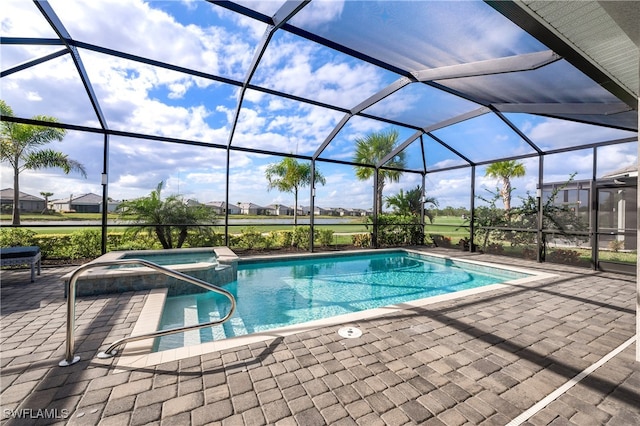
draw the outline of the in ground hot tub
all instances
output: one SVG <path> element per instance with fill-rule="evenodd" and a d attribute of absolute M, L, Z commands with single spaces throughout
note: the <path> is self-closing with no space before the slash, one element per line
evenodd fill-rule
<path fill-rule="evenodd" d="M 218 286 L 237 280 L 237 256 L 228 247 L 209 247 L 207 248 L 194 248 L 159 250 L 119 251 L 109 252 L 89 263 L 97 263 L 122 259 L 143 259 Z M 199 286 L 183 281 L 142 265 L 125 264 L 110 266 L 97 266 L 82 273 L 76 282 L 76 295 L 81 296 L 144 290 L 159 288 L 168 288 L 168 295 L 195 293 L 206 291 Z M 63 277 L 66 285 L 71 277 L 70 273 Z"/>

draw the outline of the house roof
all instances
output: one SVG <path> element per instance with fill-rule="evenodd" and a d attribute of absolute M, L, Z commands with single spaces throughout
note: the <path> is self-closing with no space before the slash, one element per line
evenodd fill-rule
<path fill-rule="evenodd" d="M 283 204 L 270 204 L 264 207 L 272 209 L 279 209 L 277 208 L 284 209 L 293 209 L 293 207 Z"/>
<path fill-rule="evenodd" d="M 87 194 L 80 195 L 74 198 L 72 198 L 72 203 L 75 204 L 89 204 L 93 205 L 102 203 L 102 196 L 95 194 L 91 193 L 87 193 Z"/>
<path fill-rule="evenodd" d="M 253 209 L 264 208 L 263 206 L 258 205 L 251 202 L 244 202 L 239 204 L 240 207 L 243 208 Z"/>
<path fill-rule="evenodd" d="M 14 194 L 13 195 L 14 188 L 5 188 L 0 191 L 0 199 L 5 200 L 13 200 Z M 30 194 L 19 191 L 19 199 L 25 201 L 44 201 L 44 199 Z"/>
<path fill-rule="evenodd" d="M 226 208 L 228 204 L 224 201 L 212 201 L 205 203 L 205 205 L 220 208 Z M 236 205 L 232 204 L 229 204 L 228 207 L 229 210 L 235 209 L 239 209 L 241 208 Z"/>
<path fill-rule="evenodd" d="M 611 178 L 632 177 L 638 177 L 638 170 L 637 165 L 630 165 L 632 166 L 625 167 L 604 175 L 601 177 L 606 178 Z"/>
<path fill-rule="evenodd" d="M 80 195 L 74 197 L 72 195 L 71 202 L 73 204 L 94 205 L 102 203 L 102 196 L 92 193 L 88 193 Z M 62 197 L 54 200 L 50 200 L 51 203 L 56 204 L 69 204 L 69 197 Z M 117 202 L 118 201 L 112 201 L 112 203 Z"/>

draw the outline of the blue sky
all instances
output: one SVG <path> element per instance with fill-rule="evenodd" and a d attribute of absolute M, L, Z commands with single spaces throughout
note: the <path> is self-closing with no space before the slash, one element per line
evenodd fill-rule
<path fill-rule="evenodd" d="M 266 26 L 202 1 L 85 1 L 51 0 L 50 4 L 75 39 L 237 80 L 243 81 Z M 413 70 L 542 50 L 540 44 L 479 2 L 423 2 L 424 16 L 407 15 L 402 8 L 383 2 L 314 1 L 291 22 L 329 37 L 339 37 L 347 24 L 358 29 L 361 38 L 352 42 L 364 50 L 394 56 L 396 49 L 416 49 L 420 54 L 403 66 Z M 110 128 L 226 145 L 238 97 L 238 87 L 80 49 L 80 54 Z M 395 74 L 281 31 L 275 35 L 251 80 L 251 84 L 350 109 L 400 77 Z M 202 202 L 224 200 L 226 156 L 224 150 L 114 137 L 110 138 L 109 195 L 116 199 L 129 199 L 149 193 L 161 180 L 166 182 L 165 194 L 179 193 Z M 246 91 L 233 142 L 235 146 L 312 155 L 344 115 L 339 112 L 250 90 Z M 0 80 L 2 96 L 19 116 L 51 115 L 66 123 L 98 127 L 98 122 L 68 54 Z M 101 194 L 102 136 L 70 131 L 64 141 L 53 146 L 84 164 L 90 172 L 87 179 L 50 170 L 22 173 L 21 191 L 37 195 L 42 191 L 53 192 L 56 199 L 89 192 Z M 423 126 L 476 109 L 478 105 L 414 83 L 366 111 Z M 455 148 L 472 154 L 474 160 L 529 153 L 532 149 L 492 115 L 484 115 L 433 133 Z M 534 142 L 545 148 L 564 147 L 628 136 L 632 133 L 522 114 L 507 114 Z M 230 202 L 249 201 L 259 204 L 293 204 L 293 195 L 266 190 L 265 167 L 282 158 L 234 151 L 231 155 Z M 317 167 L 327 179 L 327 186 L 317 188 L 316 206 L 371 208 L 372 188 L 357 182 L 352 167 L 318 161 Z M 31 1 L 3 1 L 2 35 L 16 37 L 56 37 Z M 470 169 L 427 175 L 427 193 L 445 206 L 468 206 Z M 393 128 L 378 121 L 353 117 L 319 158 L 352 160 L 354 140 L 371 132 Z M 592 150 L 586 150 L 545 158 L 545 181 L 565 180 L 572 172 L 589 179 Z M 636 143 L 599 149 L 598 168 L 603 174 L 636 162 Z M 24 47 L 2 45 L 2 69 L 59 50 L 56 46 Z M 460 159 L 428 140 L 427 165 L 434 167 L 461 163 Z M 439 37 L 437 43 L 429 44 L 416 35 L 424 25 L 437 33 L 465 33 L 474 42 L 461 48 L 453 37 Z M 525 159 L 527 177 L 515 180 L 516 197 L 536 188 L 537 159 Z M 402 21 L 410 38 L 399 47 L 384 43 L 385 28 Z M 387 185 L 386 196 L 415 187 L 422 181 L 419 174 L 405 173 L 400 182 Z M 244 2 L 268 15 L 274 13 L 282 2 Z M 484 177 L 484 168 L 477 169 L 477 188 L 495 188 L 498 182 Z M 421 161 L 416 143 L 408 147 L 408 167 L 419 167 Z M 451 19 L 450 10 L 474 14 L 483 30 L 455 14 Z M 3 188 L 12 186 L 10 169 L 3 163 L 0 175 Z M 359 19 L 364 11 L 378 18 L 376 26 Z M 402 142 L 415 131 L 407 128 L 397 128 Z M 309 204 L 308 190 L 301 191 L 300 204 Z"/>

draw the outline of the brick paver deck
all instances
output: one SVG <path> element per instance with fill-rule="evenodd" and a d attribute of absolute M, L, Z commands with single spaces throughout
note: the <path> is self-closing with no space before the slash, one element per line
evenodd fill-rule
<path fill-rule="evenodd" d="M 137 425 L 147 424 L 354 425 L 504 425 L 635 335 L 635 277 L 497 257 L 467 254 L 478 260 L 509 264 L 555 272 L 554 278 L 418 308 L 412 308 L 353 323 L 363 331 L 361 338 L 345 339 L 337 335 L 337 327 L 311 329 L 286 337 L 143 368 L 114 372 L 115 361 L 95 359 L 95 354 L 118 338 L 129 335 L 142 308 L 146 292 L 78 298 L 76 352 L 82 359 L 78 364 L 63 368 L 56 365 L 64 356 L 66 306 L 60 277 L 73 268 L 44 268 L 35 283 L 29 283 L 29 271 L 2 271 L 1 306 L 1 394 L 2 422 L 8 424 Z M 640 425 L 640 363 L 634 361 L 634 343 L 524 422 L 530 425 Z"/>

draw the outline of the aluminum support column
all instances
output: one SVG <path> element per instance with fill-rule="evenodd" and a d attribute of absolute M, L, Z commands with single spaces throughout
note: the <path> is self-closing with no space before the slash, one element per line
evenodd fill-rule
<path fill-rule="evenodd" d="M 472 164 L 471 169 L 471 183 L 470 206 L 470 225 L 469 229 L 470 233 L 469 240 L 469 252 L 475 252 L 475 245 L 474 238 L 475 228 L 474 224 L 475 220 L 475 190 L 476 182 L 475 184 L 476 176 L 476 166 Z"/>
<path fill-rule="evenodd" d="M 102 193 L 102 201 L 103 203 L 101 219 L 101 254 L 105 254 L 107 252 L 108 226 L 108 211 L 109 207 L 108 188 L 109 158 L 109 137 L 106 133 L 104 136 L 103 155 L 103 168 L 101 177 Z M 48 210 L 48 205 L 44 207 Z"/>
<path fill-rule="evenodd" d="M 638 254 L 636 270 L 636 340 L 636 361 L 640 362 L 640 288 L 640 261 L 640 250 Z M 636 233 L 637 237 L 637 247 L 640 247 L 640 232 L 637 231 L 640 229 L 640 213 L 637 217 Z M 638 136 L 640 139 L 640 95 L 638 99 L 639 105 L 637 112 L 638 116 Z M 637 170 L 640 170 L 640 141 L 637 142 L 638 147 L 637 156 Z M 637 191 L 637 211 L 640 212 L 640 191 Z M 640 63 L 639 65 L 638 73 L 640 77 Z M 640 46 L 639 48 L 639 55 L 640 53 Z"/>
<path fill-rule="evenodd" d="M 546 254 L 546 246 L 543 231 L 543 200 L 542 202 L 543 194 L 543 185 L 544 163 L 544 155 L 539 156 L 538 178 L 537 201 L 538 216 L 537 225 L 537 262 L 543 262 Z"/>
<path fill-rule="evenodd" d="M 310 183 L 311 181 L 310 190 L 310 237 L 309 251 L 314 253 L 314 222 L 315 200 L 315 160 L 311 159 L 310 176 Z M 297 206 L 293 207 L 297 209 Z"/>

